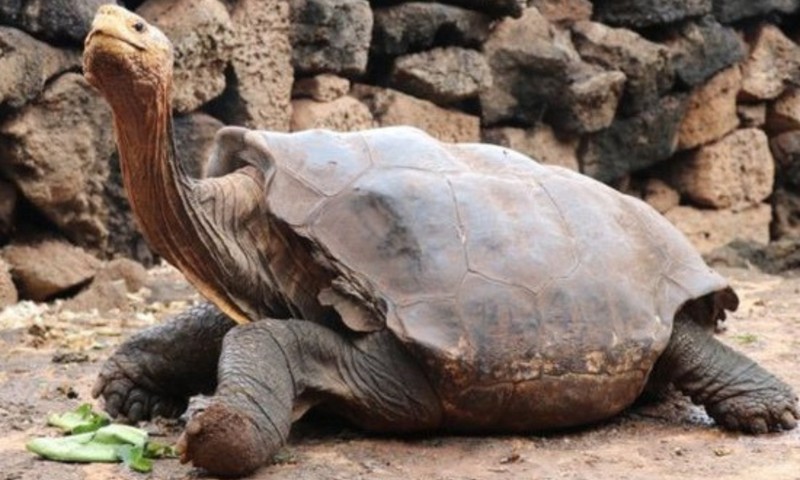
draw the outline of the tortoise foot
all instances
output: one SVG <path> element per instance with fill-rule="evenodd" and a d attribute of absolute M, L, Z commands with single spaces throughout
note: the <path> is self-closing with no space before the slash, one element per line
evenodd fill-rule
<path fill-rule="evenodd" d="M 177 446 L 182 463 L 190 462 L 196 467 L 202 468 L 214 475 L 230 477 L 244 476 L 266 463 L 272 451 L 253 422 L 245 415 L 235 409 L 220 403 L 214 403 L 205 410 L 194 416 L 189 422 L 179 440 Z"/>
<path fill-rule="evenodd" d="M 102 396 L 105 401 L 105 410 L 113 417 L 131 423 L 158 417 L 171 418 L 177 418 L 186 410 L 188 403 L 188 398 L 169 395 L 159 389 L 156 383 L 146 375 L 140 364 L 123 352 L 119 352 L 106 361 L 93 387 L 92 395 L 95 399 Z"/>
<path fill-rule="evenodd" d="M 776 384 L 730 397 L 710 405 L 706 405 L 706 409 L 710 416 L 725 429 L 755 434 L 767 433 L 771 431 L 790 430 L 796 427 L 800 414 L 797 403 L 797 397 L 793 392 L 791 388 L 776 379 Z"/>

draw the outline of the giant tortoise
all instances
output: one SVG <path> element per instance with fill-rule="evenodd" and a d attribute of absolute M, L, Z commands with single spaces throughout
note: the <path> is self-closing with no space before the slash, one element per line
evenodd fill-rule
<path fill-rule="evenodd" d="M 140 227 L 154 250 L 180 269 L 208 301 L 129 339 L 104 365 L 94 390 L 111 414 L 131 421 L 182 414 L 192 394 L 214 393 L 210 406 L 189 420 L 179 444 L 184 459 L 217 474 L 244 475 L 265 463 L 286 439 L 292 422 L 311 408 L 323 408 L 374 432 L 532 432 L 586 424 L 611 417 L 632 404 L 650 386 L 672 385 L 704 407 L 721 427 L 754 433 L 794 428 L 799 414 L 791 387 L 712 337 L 715 326 L 739 301 L 724 279 L 708 267 L 684 237 L 648 205 L 578 173 L 538 163 L 509 149 L 489 145 L 441 143 L 415 128 L 401 127 L 345 133 L 315 130 L 289 134 L 227 127 L 219 131 L 205 179 L 190 179 L 176 158 L 171 119 L 172 45 L 158 29 L 118 6 L 100 7 L 84 51 L 85 75 L 111 104 L 125 187 Z"/>

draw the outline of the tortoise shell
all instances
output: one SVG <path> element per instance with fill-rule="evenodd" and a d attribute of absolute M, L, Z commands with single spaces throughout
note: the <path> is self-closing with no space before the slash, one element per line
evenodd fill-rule
<path fill-rule="evenodd" d="M 451 424 L 467 423 L 502 430 L 558 427 L 602 419 L 626 407 L 641 393 L 652 366 L 669 341 L 674 314 L 686 302 L 726 288 L 726 281 L 708 267 L 682 234 L 647 204 L 570 170 L 541 164 L 513 150 L 487 144 L 445 144 L 412 127 L 392 127 L 347 134 L 315 130 L 289 134 L 247 130 L 245 162 L 258 165 L 268 174 L 265 190 L 267 210 L 315 249 L 313 258 L 336 276 L 329 289 L 320 292 L 319 301 L 334 307 L 348 326 L 357 332 L 388 328 L 421 361 L 438 390 Z M 210 172 L 217 175 L 233 168 L 219 159 Z"/>

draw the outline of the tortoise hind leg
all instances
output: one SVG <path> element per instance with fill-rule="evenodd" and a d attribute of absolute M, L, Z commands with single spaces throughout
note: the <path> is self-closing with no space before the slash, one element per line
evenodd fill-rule
<path fill-rule="evenodd" d="M 92 392 L 95 398 L 102 396 L 105 401 L 105 408 L 112 417 L 120 417 L 132 422 L 149 419 L 156 416 L 177 417 L 186 410 L 190 396 L 200 393 L 212 393 L 216 385 L 216 369 L 224 335 L 236 324 L 210 303 L 203 303 L 179 314 L 166 323 L 149 328 L 131 337 L 105 362 L 97 379 Z"/>
<path fill-rule="evenodd" d="M 219 385 L 210 406 L 190 420 L 179 442 L 182 459 L 217 475 L 232 476 L 245 475 L 267 462 L 278 448 L 286 441 L 292 422 L 310 408 L 318 405 L 341 415 L 368 430 L 394 432 L 428 430 L 439 426 L 440 403 L 418 366 L 388 332 L 374 332 L 352 341 L 329 329 L 307 321 L 267 319 L 234 328 L 225 338 L 219 366 Z"/>
<path fill-rule="evenodd" d="M 707 328 L 700 326 L 685 314 L 679 313 L 676 317 L 671 338 L 666 349 L 655 366 L 654 373 L 655 378 L 668 379 L 683 393 L 690 396 L 695 403 L 704 405 L 708 414 L 719 424 L 727 429 L 758 433 L 794 428 L 800 415 L 797 404 L 797 397 L 792 388 L 748 358 L 718 341 Z"/>

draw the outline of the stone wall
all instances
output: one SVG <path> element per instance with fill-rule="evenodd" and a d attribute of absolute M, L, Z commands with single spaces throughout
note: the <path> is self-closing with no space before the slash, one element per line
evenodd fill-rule
<path fill-rule="evenodd" d="M 480 0 L 445 0 L 441 3 L 386 0 L 134 0 L 121 2 L 157 25 L 173 40 L 176 49 L 175 94 L 176 133 L 183 162 L 199 176 L 213 133 L 225 123 L 285 131 L 319 127 L 346 130 L 402 124 L 416 125 L 445 141 L 484 141 L 509 146 L 541 161 L 579 170 L 649 202 L 686 233 L 704 253 L 738 238 L 761 242 L 800 234 L 800 123 L 800 30 L 796 26 L 800 0 Z M 108 108 L 80 75 L 80 48 L 97 6 L 108 0 L 30 0 L 0 3 L 0 244 L 14 247 L 47 238 L 70 242 L 104 258 L 123 254 L 148 264 L 154 257 L 137 232 L 122 191 Z"/>

